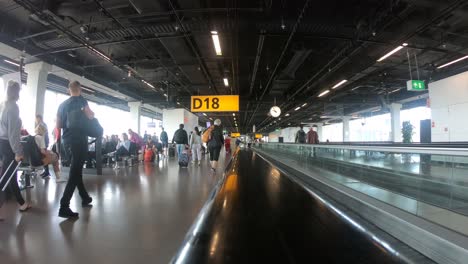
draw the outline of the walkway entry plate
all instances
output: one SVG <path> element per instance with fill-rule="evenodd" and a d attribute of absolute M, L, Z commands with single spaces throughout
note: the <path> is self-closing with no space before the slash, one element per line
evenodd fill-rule
<path fill-rule="evenodd" d="M 214 96 L 191 96 L 191 112 L 239 112 L 239 95 L 216 95 Z"/>

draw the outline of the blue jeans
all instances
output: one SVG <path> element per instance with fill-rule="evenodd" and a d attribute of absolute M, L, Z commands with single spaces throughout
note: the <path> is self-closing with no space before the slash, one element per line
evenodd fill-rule
<path fill-rule="evenodd" d="M 176 145 L 177 149 L 178 160 L 182 159 L 181 158 L 181 155 L 182 153 L 185 149 L 185 144 L 178 144 Z"/>

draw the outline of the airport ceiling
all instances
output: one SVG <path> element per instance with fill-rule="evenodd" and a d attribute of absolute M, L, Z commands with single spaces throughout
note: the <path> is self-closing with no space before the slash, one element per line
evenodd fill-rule
<path fill-rule="evenodd" d="M 426 93 L 406 91 L 406 82 L 410 77 L 430 82 L 468 69 L 468 59 L 439 69 L 441 65 L 468 54 L 468 0 L 329 0 L 325 1 L 297 0 L 253 0 L 247 1 L 221 0 L 109 0 L 103 1 L 79 0 L 0 0 L 1 24 L 0 41 L 10 44 L 40 59 L 55 64 L 140 100 L 162 108 L 182 106 L 190 108 L 190 95 L 239 94 L 241 104 L 237 122 L 242 132 L 250 132 L 253 125 L 265 132 L 278 127 L 330 120 L 332 116 L 348 115 L 370 108 L 385 113 L 389 104 Z M 212 118 L 221 117 L 227 127 L 233 127 L 235 123 L 230 113 L 208 114 Z M 283 113 L 280 118 L 274 119 L 267 114 L 274 104 L 280 106 Z M 216 31 L 220 41 L 222 55 L 216 55 L 211 32 Z M 402 49 L 381 62 L 377 60 L 400 45 Z M 331 88 L 343 80 L 348 80 L 335 89 Z M 224 85 L 223 78 L 228 78 L 229 86 Z M 328 94 L 318 97 L 325 90 L 331 90 Z M 425 104 L 425 100 L 418 100 L 416 104 Z"/>

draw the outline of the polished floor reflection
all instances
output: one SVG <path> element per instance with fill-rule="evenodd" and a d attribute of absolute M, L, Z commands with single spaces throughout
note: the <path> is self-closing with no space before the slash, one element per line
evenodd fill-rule
<path fill-rule="evenodd" d="M 191 165 L 186 170 L 179 167 L 173 158 L 158 164 L 145 164 L 118 170 L 104 169 L 104 176 L 85 175 L 85 184 L 94 200 L 92 208 L 83 209 L 77 191 L 71 203 L 72 210 L 80 212 L 80 218 L 74 222 L 57 217 L 59 202 L 65 184 L 57 184 L 52 180 L 44 181 L 40 179 L 35 180 L 35 187 L 22 192 L 24 196 L 33 203 L 34 208 L 25 213 L 19 213 L 13 200 L 6 204 L 6 220 L 0 223 L 0 264 L 25 263 L 114 263 L 168 263 L 182 242 L 187 231 L 193 222 L 212 189 L 222 174 L 222 168 L 215 173 L 210 172 L 209 161 L 205 159 L 200 167 Z M 220 162 L 220 168 L 225 166 L 225 162 L 229 157 L 222 155 Z"/>
<path fill-rule="evenodd" d="M 267 162 L 260 156 L 248 150 L 243 150 L 238 155 L 216 192 L 205 206 L 188 234 L 187 239 L 180 249 L 174 263 L 179 264 L 204 263 L 220 264 L 257 263 L 373 263 L 434 263 L 428 259 L 362 219 L 351 211 L 334 202 L 330 197 L 319 195 L 313 190 L 309 190 L 291 179 L 290 175 L 286 174 L 273 165 Z"/>

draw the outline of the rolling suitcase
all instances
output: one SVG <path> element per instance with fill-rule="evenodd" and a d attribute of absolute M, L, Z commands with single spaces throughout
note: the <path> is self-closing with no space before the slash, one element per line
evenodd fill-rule
<path fill-rule="evenodd" d="M 175 157 L 175 147 L 173 146 L 169 146 L 169 157 Z"/>
<path fill-rule="evenodd" d="M 5 191 L 8 185 L 17 171 L 21 164 L 21 161 L 19 162 L 18 163 L 11 174 L 7 178 L 6 175 L 8 171 L 13 165 L 15 161 L 13 160 L 4 172 L 1 178 L 0 179 L 0 186 L 3 186 L 2 189 L 2 191 Z M 4 181 L 5 178 L 5 183 L 2 185 L 2 184 Z"/>
<path fill-rule="evenodd" d="M 190 157 L 186 150 L 181 154 L 179 161 L 179 166 L 182 167 L 188 167 L 189 162 L 190 158 Z"/>

